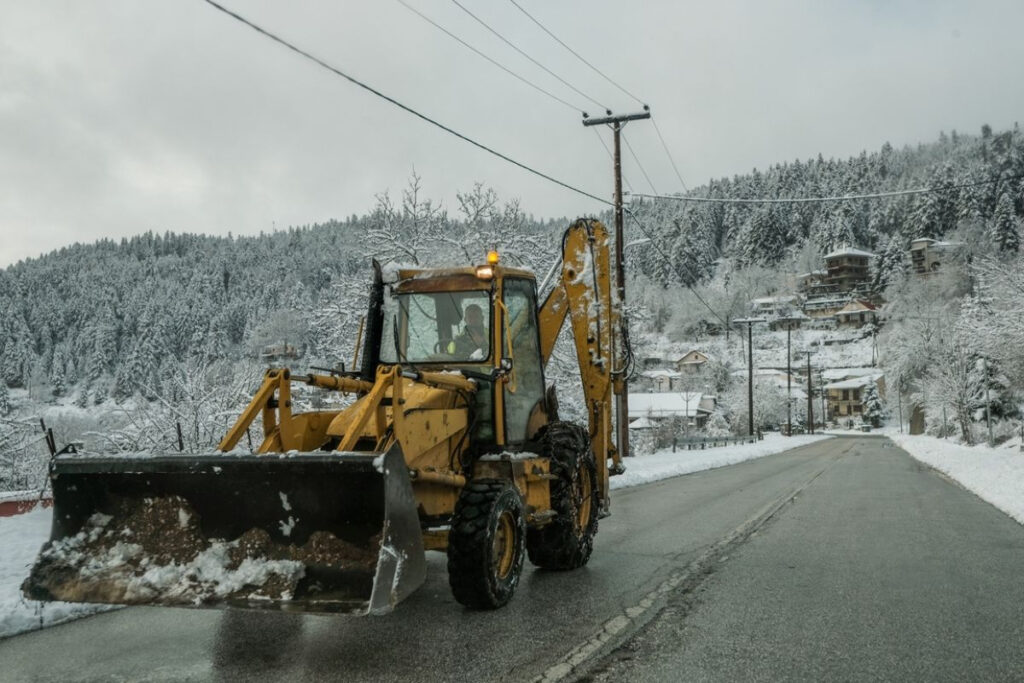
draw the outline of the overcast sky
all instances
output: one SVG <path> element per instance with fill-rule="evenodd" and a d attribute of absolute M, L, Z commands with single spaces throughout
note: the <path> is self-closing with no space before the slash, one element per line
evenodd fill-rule
<path fill-rule="evenodd" d="M 70 244 L 155 230 L 245 234 L 367 212 L 384 190 L 397 195 L 415 167 L 427 193 L 455 212 L 455 193 L 481 180 L 539 217 L 595 213 L 600 205 L 528 175 L 424 123 L 273 43 L 199 0 L 0 1 L 0 267 Z M 520 4 L 598 67 L 650 104 L 688 185 L 795 158 L 844 157 L 890 142 L 897 146 L 934 140 L 943 129 L 976 133 L 984 122 L 1003 130 L 1021 118 L 1024 2 L 736 2 L 519 0 Z M 297 2 L 222 0 L 226 5 L 377 88 L 498 150 L 603 197 L 612 193 L 611 165 L 593 130 L 581 127 L 579 114 L 539 94 L 465 49 L 393 0 Z M 506 0 L 461 0 L 464 5 L 576 87 L 620 113 L 639 106 L 563 50 Z M 407 0 L 410 4 L 531 80 L 595 115 L 599 110 L 500 42 L 448 0 Z M 649 122 L 629 124 L 626 133 L 659 192 L 679 191 L 679 184 Z M 636 190 L 651 190 L 627 155 L 624 170 Z"/>

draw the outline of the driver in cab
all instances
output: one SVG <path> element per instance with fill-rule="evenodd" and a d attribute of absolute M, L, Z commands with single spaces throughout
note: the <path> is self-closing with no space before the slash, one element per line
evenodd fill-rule
<path fill-rule="evenodd" d="M 470 304 L 465 308 L 464 315 L 465 327 L 461 333 L 448 343 L 447 352 L 451 355 L 464 359 L 482 359 L 487 356 L 489 344 L 487 330 L 484 325 L 482 310 L 478 304 Z"/>

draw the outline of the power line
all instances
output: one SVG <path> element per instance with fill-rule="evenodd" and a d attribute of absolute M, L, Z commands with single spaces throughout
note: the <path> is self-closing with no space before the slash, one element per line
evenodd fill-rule
<path fill-rule="evenodd" d="M 427 116 L 332 66 L 318 58 L 219 4 L 213 0 L 205 0 L 209 5 L 251 28 L 266 37 L 365 90 L 424 121 L 492 155 L 559 186 L 608 206 L 614 206 L 612 202 L 562 181 L 503 154 Z"/>
<path fill-rule="evenodd" d="M 677 177 L 684 192 L 687 192 L 687 187 L 680 173 L 672 154 L 663 137 L 654 117 L 652 115 L 652 123 L 656 131 L 657 135 Z"/>
<path fill-rule="evenodd" d="M 654 193 L 657 194 L 657 191 L 635 152 L 626 137 L 624 132 L 620 133 L 627 148 L 644 177 Z"/>
<path fill-rule="evenodd" d="M 402 0 L 397 0 L 402 6 L 476 54 L 520 81 L 554 100 L 576 112 L 580 112 L 586 117 L 586 112 L 522 76 L 508 68 L 428 17 Z"/>
<path fill-rule="evenodd" d="M 629 215 L 640 230 L 650 241 L 655 250 L 660 254 L 665 263 L 671 266 L 678 266 L 682 265 L 677 261 L 673 261 L 669 256 L 659 245 L 655 237 L 649 232 L 644 224 L 640 221 L 632 210 L 624 206 L 624 211 Z M 721 316 L 696 290 L 685 278 L 679 278 L 682 282 L 705 308 L 707 308 L 723 325 L 728 326 L 728 321 Z M 683 266 L 688 272 L 691 278 L 696 279 L 692 270 Z M 683 254 L 690 257 L 696 262 L 696 258 L 684 251 Z"/>
<path fill-rule="evenodd" d="M 685 202 L 716 203 L 725 204 L 781 204 L 804 203 L 820 203 L 883 198 L 943 192 L 977 186 L 1011 181 L 1024 178 L 1024 175 L 1018 175 L 965 183 L 936 186 L 897 191 L 851 195 L 801 198 L 722 198 L 636 193 L 631 193 L 632 196 L 651 199 L 661 199 Z"/>
<path fill-rule="evenodd" d="M 452 0 L 453 3 L 491 33 L 517 52 L 576 93 L 604 110 L 609 114 L 611 113 L 610 109 L 590 96 L 583 92 L 536 60 L 472 12 L 457 0 Z"/>
<path fill-rule="evenodd" d="M 605 74 L 560 39 L 548 29 L 538 20 L 529 13 L 515 0 L 510 0 L 510 2 L 534 23 L 564 48 L 576 57 L 587 66 L 598 74 L 603 78 L 628 96 L 635 100 L 638 104 L 645 105 L 645 103 Z"/>

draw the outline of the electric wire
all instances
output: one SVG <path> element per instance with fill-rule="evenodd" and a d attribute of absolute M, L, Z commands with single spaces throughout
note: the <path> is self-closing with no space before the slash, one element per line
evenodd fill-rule
<path fill-rule="evenodd" d="M 650 178 L 631 145 L 625 135 L 624 131 L 620 133 L 622 139 L 646 181 L 656 195 L 657 192 Z"/>
<path fill-rule="evenodd" d="M 645 103 L 605 74 L 569 46 L 548 29 L 538 20 L 528 12 L 515 0 L 509 0 L 513 5 L 553 39 L 587 66 L 622 92 L 633 99 L 639 104 L 644 105 Z"/>
<path fill-rule="evenodd" d="M 608 206 L 614 206 L 614 203 L 533 168 L 475 140 L 389 96 L 318 58 L 313 55 L 219 4 L 213 0 L 203 0 L 208 4 L 273 41 L 380 98 L 430 124 L 488 153 L 536 176 L 583 196 Z"/>
<path fill-rule="evenodd" d="M 396 0 L 402 6 L 465 47 L 492 64 L 525 84 L 567 107 L 586 116 L 586 112 L 547 90 L 518 74 L 459 37 L 407 3 L 403 0 Z"/>
<path fill-rule="evenodd" d="M 624 212 L 628 214 L 640 230 L 650 241 L 650 243 L 662 258 L 666 264 L 676 267 L 677 275 L 679 275 L 678 266 L 684 267 L 692 279 L 697 280 L 693 271 L 677 261 L 672 259 L 659 245 L 657 240 L 629 207 L 623 207 Z M 703 306 L 724 325 L 728 327 L 728 321 L 719 314 L 695 289 L 685 278 L 679 277 L 680 281 L 684 284 Z M 684 251 L 679 252 L 689 257 L 693 260 L 698 263 L 696 258 Z"/>
<path fill-rule="evenodd" d="M 655 119 L 652 114 L 651 120 L 662 146 L 665 151 L 667 156 L 684 192 L 689 191 L 680 173 L 669 147 L 668 147 Z"/>
<path fill-rule="evenodd" d="M 453 3 L 483 27 L 521 55 L 563 84 L 585 99 L 600 107 L 610 114 L 611 110 L 600 102 L 585 93 L 555 73 L 525 52 L 503 35 L 496 30 L 467 8 L 457 0 L 452 0 Z"/>
<path fill-rule="evenodd" d="M 800 198 L 730 198 L 694 197 L 679 195 L 671 195 L 636 193 L 630 193 L 634 196 L 649 199 L 659 199 L 688 202 L 731 204 L 782 204 L 805 203 L 821 203 L 883 198 L 945 192 L 971 187 L 1012 181 L 1024 178 L 1024 174 L 965 183 L 943 185 L 886 192 Z"/>
<path fill-rule="evenodd" d="M 212 0 L 203 0 L 209 5 L 264 36 L 338 76 L 428 123 L 492 155 L 559 186 L 608 206 L 616 206 L 613 202 L 576 187 L 542 172 L 497 151 L 406 105 L 333 66 L 231 10 Z M 683 265 L 672 260 L 630 208 L 623 207 L 646 237 L 651 240 L 652 245 L 669 265 Z M 680 278 L 683 283 L 711 313 L 725 324 L 727 323 L 694 289 L 684 278 Z M 694 273 L 687 268 L 691 278 Z"/>

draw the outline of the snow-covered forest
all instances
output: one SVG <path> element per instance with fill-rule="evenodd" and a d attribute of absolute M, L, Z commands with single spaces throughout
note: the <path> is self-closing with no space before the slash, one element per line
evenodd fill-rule
<path fill-rule="evenodd" d="M 178 441 L 172 425 L 184 422 L 187 447 L 209 448 L 258 380 L 262 348 L 276 344 L 295 345 L 309 365 L 333 366 L 349 359 L 365 301 L 371 258 L 430 265 L 481 261 L 487 249 L 497 248 L 505 261 L 543 272 L 554 259 L 567 218 L 536 220 L 507 193 L 477 185 L 460 194 L 454 207 L 425 198 L 415 174 L 399 194 L 381 194 L 372 213 L 256 236 L 216 237 L 192 234 L 145 232 L 132 239 L 73 245 L 0 271 L 0 451 L 34 438 L 40 406 L 59 402 L 85 413 L 107 409 L 120 413 L 115 425 L 65 426 L 67 439 L 87 431 L 94 444 L 114 448 L 170 446 Z M 632 209 L 654 241 L 627 251 L 634 335 L 649 343 L 700 339 L 719 317 L 744 315 L 751 298 L 786 291 L 796 274 L 817 268 L 822 253 L 844 244 L 874 251 L 873 288 L 890 303 L 880 348 L 889 379 L 925 404 L 931 426 L 945 406 L 947 419 L 968 440 L 978 419 L 980 376 L 990 376 L 1004 417 L 1017 415 L 1016 398 L 1024 387 L 1024 303 L 1024 267 L 1019 258 L 1021 219 L 1024 214 L 1024 133 L 1017 129 L 995 133 L 985 126 L 980 135 L 944 134 L 934 143 L 900 149 L 889 146 L 845 160 L 814 159 L 787 163 L 693 188 L 691 196 L 728 198 L 829 196 L 940 186 L 949 190 L 877 200 L 830 203 L 730 205 L 668 201 L 634 201 Z M 909 241 L 922 236 L 954 239 L 967 245 L 955 268 L 924 282 L 906 277 Z M 555 371 L 571 374 L 572 358 L 559 357 Z M 628 240 L 645 237 L 636 223 L 629 221 Z"/>

